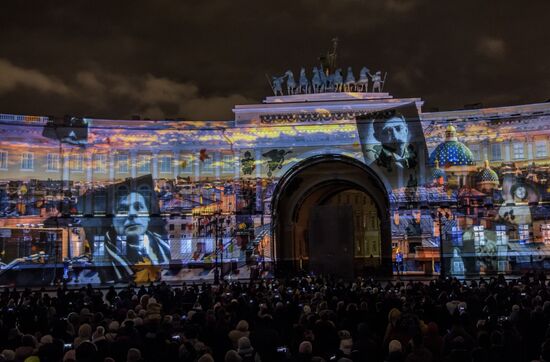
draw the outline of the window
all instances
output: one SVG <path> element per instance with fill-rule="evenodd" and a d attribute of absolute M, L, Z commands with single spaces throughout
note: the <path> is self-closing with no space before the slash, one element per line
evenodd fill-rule
<path fill-rule="evenodd" d="M 541 228 L 542 240 L 545 244 L 550 244 L 550 224 L 543 224 L 539 227 Z"/>
<path fill-rule="evenodd" d="M 207 158 L 202 162 L 203 170 L 208 170 L 206 171 L 212 170 L 213 166 L 213 160 L 212 156 L 211 156 Z"/>
<path fill-rule="evenodd" d="M 186 239 L 181 241 L 180 246 L 181 254 L 188 256 L 190 256 L 192 253 L 193 252 L 192 241 L 191 239 Z"/>
<path fill-rule="evenodd" d="M 499 161 L 497 160 L 502 160 L 501 145 L 500 143 L 496 143 L 491 145 L 491 156 L 492 160 Z"/>
<path fill-rule="evenodd" d="M 105 214 L 107 209 L 106 204 L 106 199 L 107 201 L 106 194 L 103 192 L 96 192 L 96 193 L 93 197 L 93 213 L 96 214 Z"/>
<path fill-rule="evenodd" d="M 508 240 L 506 232 L 506 225 L 496 225 L 496 239 L 497 245 L 504 245 L 506 244 Z"/>
<path fill-rule="evenodd" d="M 171 161 L 172 159 L 170 155 L 161 155 L 160 158 L 160 172 L 163 173 L 170 173 L 171 171 Z"/>
<path fill-rule="evenodd" d="M 518 234 L 519 242 L 521 243 L 525 243 L 529 241 L 529 225 L 527 224 L 522 224 L 518 226 Z"/>
<path fill-rule="evenodd" d="M 106 173 L 106 155 L 104 154 L 98 154 L 94 156 L 94 172 L 99 173 Z"/>
<path fill-rule="evenodd" d="M 123 201 L 129 193 L 129 190 L 127 186 L 123 185 L 116 187 L 115 196 L 116 203 L 115 206 L 115 214 L 120 215 L 127 215 L 128 213 L 128 203 L 124 204 Z"/>
<path fill-rule="evenodd" d="M 94 245 L 93 253 L 94 259 L 100 259 L 100 261 L 105 254 L 105 250 L 104 246 L 105 236 L 100 234 L 97 234 L 93 236 L 93 241 Z"/>
<path fill-rule="evenodd" d="M 234 168 L 234 156 L 232 155 L 224 155 L 223 158 L 223 165 L 222 167 L 223 171 L 232 171 Z"/>
<path fill-rule="evenodd" d="M 475 245 L 485 246 L 485 241 L 484 226 L 480 225 L 478 225 L 473 227 L 474 233 L 474 241 Z"/>
<path fill-rule="evenodd" d="M 170 231 L 174 231 L 175 229 L 175 225 L 173 224 L 169 224 L 169 229 Z"/>
<path fill-rule="evenodd" d="M 524 157 L 524 144 L 522 143 L 514 143 L 513 146 L 513 158 L 516 159 L 523 159 Z"/>
<path fill-rule="evenodd" d="M 117 157 L 118 173 L 128 173 L 128 155 L 126 154 L 118 154 Z"/>
<path fill-rule="evenodd" d="M 48 154 L 47 155 L 47 168 L 46 170 L 50 172 L 55 171 L 59 171 L 59 154 L 54 153 L 50 153 Z"/>
<path fill-rule="evenodd" d="M 8 168 L 8 152 L 6 151 L 0 151 L 0 169 L 3 170 L 7 170 Z"/>
<path fill-rule="evenodd" d="M 153 208 L 155 206 L 151 199 L 151 188 L 147 185 L 140 185 L 138 188 L 138 192 L 143 196 L 147 205 L 146 204 L 149 213 L 156 213 Z"/>
<path fill-rule="evenodd" d="M 470 151 L 472 152 L 474 162 L 475 161 L 479 161 L 481 160 L 480 153 L 480 145 L 478 144 L 473 144 L 469 146 Z"/>
<path fill-rule="evenodd" d="M 21 170 L 28 170 L 32 171 L 34 167 L 34 154 L 30 152 L 26 152 L 22 154 L 21 161 Z"/>
<path fill-rule="evenodd" d="M 458 247 L 462 247 L 463 245 L 463 232 L 461 228 L 457 226 L 452 226 L 451 229 L 451 233 L 450 238 L 451 236 L 451 242 L 452 246 Z M 445 233 L 444 231 L 444 235 L 445 237 Z"/>
<path fill-rule="evenodd" d="M 150 171 L 150 164 L 151 159 L 149 155 L 146 155 L 142 154 L 138 156 L 138 169 L 140 173 L 149 173 Z"/>
<path fill-rule="evenodd" d="M 535 143 L 535 153 L 537 158 L 540 158 L 547 157 L 547 144 L 546 140 L 537 140 Z"/>
<path fill-rule="evenodd" d="M 71 157 L 71 169 L 74 171 L 83 171 L 83 158 L 81 154 L 73 154 Z"/>

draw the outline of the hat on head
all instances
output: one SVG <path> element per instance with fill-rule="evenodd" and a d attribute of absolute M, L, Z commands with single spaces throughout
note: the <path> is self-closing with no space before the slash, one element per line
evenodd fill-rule
<path fill-rule="evenodd" d="M 4 349 L 1 353 L 1 354 L 6 361 L 11 361 L 15 360 L 15 353 L 13 350 L 9 349 Z"/>
<path fill-rule="evenodd" d="M 127 353 L 127 361 L 130 362 L 136 362 L 140 360 L 141 360 L 141 352 L 139 349 L 135 348 L 130 348 Z"/>
<path fill-rule="evenodd" d="M 238 341 L 238 353 L 241 354 L 246 354 L 252 352 L 253 350 L 251 343 L 248 337 L 241 337 Z"/>
<path fill-rule="evenodd" d="M 110 332 L 117 332 L 120 327 L 120 325 L 118 321 L 112 321 L 111 323 L 110 321 L 108 328 Z"/>
<path fill-rule="evenodd" d="M 389 353 L 398 352 L 402 352 L 402 347 L 401 343 L 397 340 L 392 340 L 389 344 L 388 351 L 389 349 Z"/>
<path fill-rule="evenodd" d="M 244 332 L 248 331 L 249 327 L 249 325 L 247 321 L 245 320 L 240 320 L 237 325 L 236 328 L 238 330 L 242 332 Z"/>
<path fill-rule="evenodd" d="M 241 356 L 234 350 L 229 350 L 225 355 L 224 361 L 227 362 L 241 362 L 242 360 Z"/>
<path fill-rule="evenodd" d="M 198 359 L 198 362 L 214 362 L 214 360 L 212 356 L 208 353 L 207 353 L 203 355 Z"/>
<path fill-rule="evenodd" d="M 304 354 L 311 354 L 312 352 L 312 346 L 311 342 L 307 341 L 304 341 L 300 343 L 299 348 L 299 353 Z"/>
<path fill-rule="evenodd" d="M 53 343 L 53 338 L 52 336 L 48 334 L 41 337 L 40 342 L 42 345 L 46 344 Z"/>
<path fill-rule="evenodd" d="M 64 362 L 67 361 L 76 361 L 76 352 L 74 349 L 70 349 L 72 350 L 67 351 L 64 356 L 63 359 Z"/>

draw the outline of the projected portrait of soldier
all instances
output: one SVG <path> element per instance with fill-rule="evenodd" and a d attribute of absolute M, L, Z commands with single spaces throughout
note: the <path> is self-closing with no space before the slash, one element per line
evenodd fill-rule
<path fill-rule="evenodd" d="M 376 119 L 374 122 L 374 136 L 381 144 L 373 146 L 375 161 L 377 165 L 391 171 L 397 168 L 406 169 L 416 168 L 417 162 L 417 155 L 413 145 L 409 143 L 409 129 L 404 117 L 398 113 L 395 114 L 386 119 Z"/>
<path fill-rule="evenodd" d="M 152 231 L 150 225 L 151 220 L 149 207 L 152 203 L 148 195 L 133 191 L 125 195 L 121 195 L 115 203 L 115 211 L 111 228 L 106 232 L 104 260 L 108 266 L 100 269 L 100 277 L 103 282 L 127 282 L 131 281 L 138 282 L 154 281 L 159 279 L 162 266 L 166 266 L 170 260 L 170 250 L 168 242 L 158 233 Z"/>

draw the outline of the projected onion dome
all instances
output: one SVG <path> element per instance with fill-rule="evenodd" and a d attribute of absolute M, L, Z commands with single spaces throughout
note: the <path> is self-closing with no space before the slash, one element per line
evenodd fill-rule
<path fill-rule="evenodd" d="M 447 176 L 444 170 L 440 168 L 439 160 L 437 159 L 436 158 L 434 167 L 432 170 L 432 181 L 439 184 L 442 184 L 447 181 Z"/>
<path fill-rule="evenodd" d="M 484 161 L 484 166 L 476 175 L 477 189 L 484 192 L 488 192 L 499 186 L 499 179 L 498 175 L 495 171 L 490 168 L 488 159 Z"/>
<path fill-rule="evenodd" d="M 455 126 L 450 125 L 446 128 L 445 137 L 445 142 L 437 146 L 430 156 L 430 165 L 434 167 L 436 159 L 442 167 L 474 165 L 474 163 L 472 154 L 468 147 L 461 142 L 458 141 Z"/>
<path fill-rule="evenodd" d="M 479 171 L 476 177 L 477 182 L 493 182 L 497 184 L 498 186 L 499 180 L 498 175 L 495 171 L 490 168 L 488 160 L 485 160 L 485 164 L 483 168 Z"/>

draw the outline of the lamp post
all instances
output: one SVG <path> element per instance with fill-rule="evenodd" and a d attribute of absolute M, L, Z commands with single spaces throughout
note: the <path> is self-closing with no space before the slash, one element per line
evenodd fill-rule
<path fill-rule="evenodd" d="M 220 275 L 222 282 L 224 277 L 223 264 L 223 254 L 224 250 L 223 245 L 223 228 L 224 218 L 222 218 L 222 222 L 221 225 L 217 225 L 219 224 L 217 223 L 216 227 L 221 226 L 219 238 L 218 237 L 219 241 L 218 251 L 221 255 L 220 256 L 221 264 Z"/>
<path fill-rule="evenodd" d="M 444 234 L 442 220 L 444 216 L 442 212 L 438 210 L 437 212 L 439 228 L 440 240 L 439 244 L 440 262 L 440 276 L 444 278 L 446 277 L 446 271 L 444 259 L 444 248 L 443 250 Z M 444 218 L 447 219 L 447 217 Z"/>
<path fill-rule="evenodd" d="M 215 244 L 214 242 L 215 250 L 215 261 L 214 280 L 214 284 L 217 285 L 219 284 L 219 278 L 220 274 L 219 274 L 218 253 L 218 217 L 219 213 L 217 211 L 214 213 L 215 219 L 215 228 L 214 232 Z"/>

